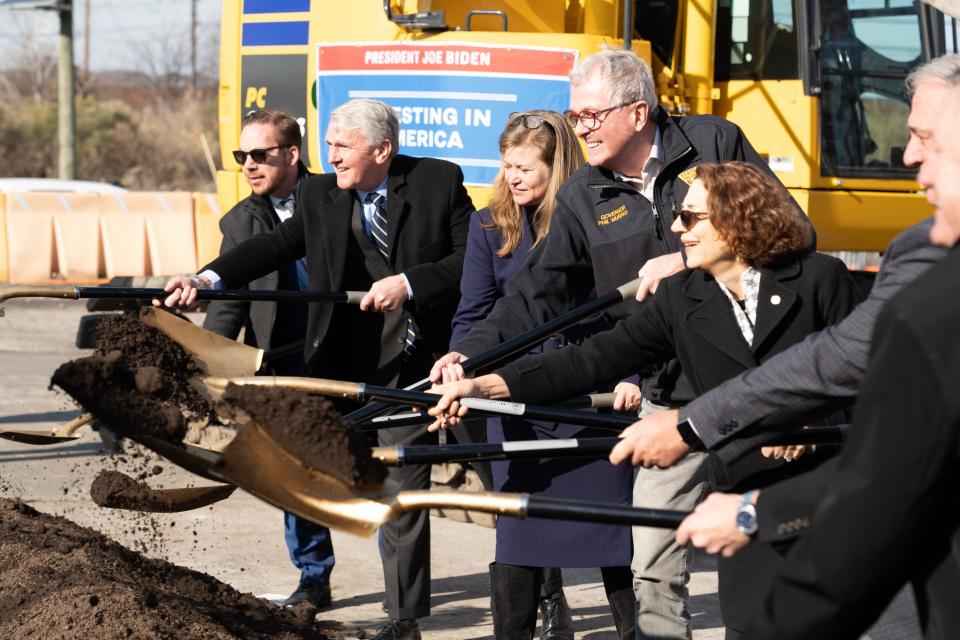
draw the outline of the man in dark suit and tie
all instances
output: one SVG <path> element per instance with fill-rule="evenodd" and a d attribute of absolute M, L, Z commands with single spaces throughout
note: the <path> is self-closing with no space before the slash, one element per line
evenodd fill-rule
<path fill-rule="evenodd" d="M 459 167 L 444 161 L 398 155 L 399 124 L 391 107 L 373 100 L 352 100 L 332 111 L 326 138 L 333 172 L 304 179 L 297 192 L 297 209 L 293 217 L 269 233 L 253 237 L 212 262 L 192 278 L 173 278 L 167 285 L 167 306 L 192 306 L 196 288 L 241 286 L 305 255 L 311 291 L 369 290 L 358 306 L 310 304 L 304 355 L 308 375 L 400 387 L 425 377 L 435 359 L 446 352 L 451 332 L 451 320 L 457 306 L 469 215 L 473 210 Z M 407 515 L 381 528 L 381 551 L 390 622 L 373 637 L 377 640 L 421 637 L 415 619 L 429 615 L 429 518 L 425 510 Z M 422 443 L 429 437 L 424 426 L 379 431 L 380 444 L 387 446 Z M 424 489 L 429 487 L 429 466 L 413 466 L 390 470 L 401 489 Z"/>
<path fill-rule="evenodd" d="M 220 253 L 225 254 L 249 238 L 271 230 L 293 215 L 295 208 L 294 192 L 303 178 L 309 175 L 300 158 L 302 135 L 298 121 L 283 112 L 268 109 L 250 112 L 243 120 L 238 149 L 233 153 L 252 191 L 221 218 L 219 225 L 223 236 Z M 303 375 L 303 345 L 307 320 L 307 304 L 302 302 L 242 301 L 213 301 L 208 306 L 203 328 L 236 340 L 243 329 L 245 343 L 264 350 L 279 349 L 286 352 L 267 361 L 267 373 L 279 375 Z M 286 512 L 284 521 L 285 539 L 291 560 L 301 573 L 297 588 L 283 604 L 291 606 L 305 601 L 322 609 L 331 603 L 330 577 L 335 561 L 330 534 L 327 528 Z M 296 260 L 250 283 L 250 288 L 257 290 L 298 290 L 307 288 L 307 272 L 304 260 Z"/>

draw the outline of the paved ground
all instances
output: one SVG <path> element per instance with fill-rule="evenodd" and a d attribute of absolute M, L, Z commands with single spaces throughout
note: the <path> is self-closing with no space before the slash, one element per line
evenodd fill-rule
<path fill-rule="evenodd" d="M 0 495 L 22 498 L 43 511 L 64 515 L 81 524 L 96 528 L 128 546 L 213 575 L 239 589 L 260 594 L 287 594 L 296 586 L 297 574 L 286 558 L 280 512 L 241 492 L 214 506 L 181 514 L 152 516 L 97 508 L 88 497 L 89 483 L 100 469 L 113 468 L 130 472 L 160 463 L 164 471 L 150 480 L 154 487 L 185 486 L 195 477 L 135 451 L 119 456 L 106 455 L 100 438 L 85 428 L 81 440 L 66 445 L 36 447 L 0 440 Z M 86 309 L 82 303 L 45 300 L 16 300 L 5 304 L 6 316 L 0 319 L 0 429 L 44 429 L 58 426 L 80 413 L 64 394 L 48 389 L 50 375 L 60 363 L 84 353 L 73 346 L 77 324 Z M 476 639 L 493 637 L 488 610 L 486 567 L 493 555 L 494 538 L 492 529 L 433 518 L 433 616 L 422 623 L 425 639 Z M 381 571 L 375 540 L 333 533 L 338 565 L 333 574 L 334 607 L 320 615 L 350 628 L 374 629 L 386 619 L 380 607 L 383 596 Z M 566 595 L 574 611 L 578 638 L 598 640 L 615 638 L 598 570 L 565 570 Z M 691 585 L 696 640 L 722 639 L 716 595 L 715 561 L 703 555 L 697 557 Z"/>

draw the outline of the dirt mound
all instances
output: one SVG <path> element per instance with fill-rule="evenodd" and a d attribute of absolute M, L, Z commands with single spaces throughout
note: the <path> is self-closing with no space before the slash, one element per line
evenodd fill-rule
<path fill-rule="evenodd" d="M 341 634 L 312 623 L 312 616 L 302 616 L 235 589 L 207 575 L 159 560 L 147 559 L 96 532 L 59 517 L 42 514 L 22 502 L 0 498 L 0 637 L 12 640 L 42 638 L 88 638 L 253 639 L 341 639 Z"/>
<path fill-rule="evenodd" d="M 62 364 L 53 375 L 52 384 L 62 388 L 110 429 L 122 435 L 141 434 L 178 442 L 184 439 L 189 421 L 210 421 L 214 416 L 211 405 L 190 385 L 189 379 L 201 373 L 199 366 L 181 346 L 161 332 L 140 322 L 136 314 L 117 314 L 100 323 L 96 336 L 97 350 L 90 356 Z"/>
<path fill-rule="evenodd" d="M 387 471 L 380 461 L 373 459 L 362 434 L 349 422 L 345 421 L 326 398 L 289 388 L 230 384 L 217 407 L 221 415 L 233 415 L 241 422 L 251 421 L 262 427 L 281 447 L 299 459 L 307 466 L 335 477 L 349 485 L 358 487 L 382 483 L 386 476 Z"/>

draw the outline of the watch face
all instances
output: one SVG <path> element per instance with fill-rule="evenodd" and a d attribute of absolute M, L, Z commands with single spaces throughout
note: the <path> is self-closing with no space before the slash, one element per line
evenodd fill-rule
<path fill-rule="evenodd" d="M 755 514 L 748 510 L 745 509 L 738 512 L 736 519 L 737 528 L 743 533 L 747 535 L 752 535 L 757 532 L 758 524 Z"/>

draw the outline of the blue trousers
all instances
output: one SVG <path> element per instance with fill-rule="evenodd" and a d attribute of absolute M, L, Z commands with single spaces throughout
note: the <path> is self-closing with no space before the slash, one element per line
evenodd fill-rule
<path fill-rule="evenodd" d="M 284 525 L 285 539 L 292 563 L 301 571 L 300 583 L 330 584 L 330 577 L 335 561 L 330 532 L 328 528 L 285 512 L 284 517 Z"/>

